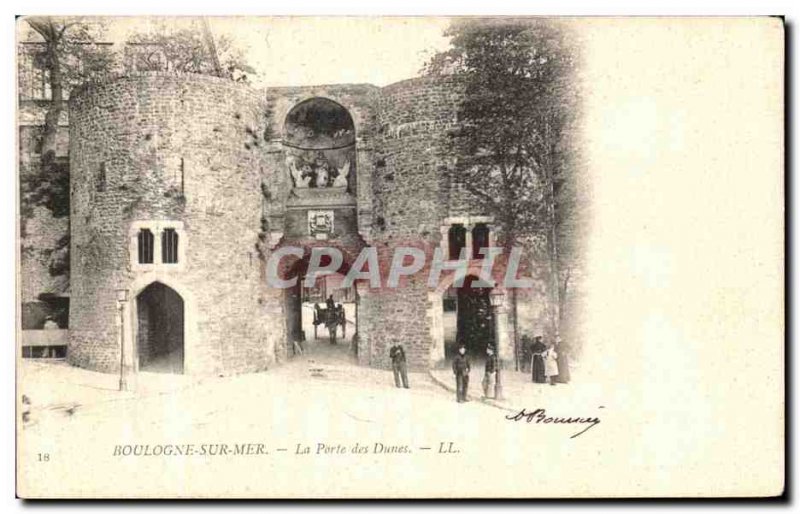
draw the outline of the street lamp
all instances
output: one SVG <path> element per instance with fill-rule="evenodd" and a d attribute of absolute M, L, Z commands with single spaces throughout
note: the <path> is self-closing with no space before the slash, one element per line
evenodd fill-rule
<path fill-rule="evenodd" d="M 497 363 L 495 386 L 495 400 L 503 400 L 503 390 L 501 378 L 502 359 L 501 358 L 500 344 L 501 340 L 500 336 L 501 330 L 499 318 L 499 310 L 504 302 L 505 294 L 501 291 L 495 289 L 490 292 L 489 296 L 494 320 L 494 328 Z"/>
<path fill-rule="evenodd" d="M 125 357 L 124 334 L 125 330 L 124 321 L 124 311 L 128 298 L 128 293 L 127 289 L 116 289 L 116 295 L 117 305 L 119 313 L 120 327 L 119 335 L 120 357 L 120 368 L 119 391 L 128 391 L 127 376 L 127 371 L 125 363 Z"/>

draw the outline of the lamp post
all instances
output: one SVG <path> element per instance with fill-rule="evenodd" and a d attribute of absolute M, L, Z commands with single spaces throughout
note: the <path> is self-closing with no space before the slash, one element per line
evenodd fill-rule
<path fill-rule="evenodd" d="M 494 328 L 496 352 L 497 363 L 495 387 L 495 400 L 503 400 L 503 390 L 501 376 L 502 363 L 500 346 L 501 340 L 501 330 L 499 316 L 499 311 L 504 301 L 505 296 L 503 292 L 496 290 L 492 290 L 489 295 L 494 321 Z"/>
<path fill-rule="evenodd" d="M 117 305 L 119 313 L 120 329 L 119 333 L 120 357 L 120 368 L 119 391 L 128 391 L 127 374 L 127 369 L 125 361 L 125 344 L 124 335 L 125 331 L 124 320 L 124 311 L 127 301 L 128 293 L 126 289 L 118 289 L 116 292 Z"/>

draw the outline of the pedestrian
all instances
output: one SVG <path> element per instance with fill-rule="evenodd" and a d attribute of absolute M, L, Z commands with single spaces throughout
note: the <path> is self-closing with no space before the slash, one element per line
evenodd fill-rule
<path fill-rule="evenodd" d="M 532 356 L 531 349 L 533 343 L 529 335 L 523 335 L 521 341 L 521 348 L 520 367 L 520 371 L 525 372 L 529 372 L 530 370 L 531 360 Z"/>
<path fill-rule="evenodd" d="M 536 335 L 534 341 L 531 347 L 531 365 L 532 381 L 535 383 L 546 383 L 545 372 L 545 368 L 544 355 L 547 349 L 547 348 L 542 341 L 542 335 Z"/>
<path fill-rule="evenodd" d="M 551 385 L 556 385 L 556 379 L 559 373 L 559 369 L 557 361 L 558 354 L 555 349 L 555 345 L 551 343 L 546 350 L 544 355 L 545 371 L 545 375 Z"/>
<path fill-rule="evenodd" d="M 343 305 L 340 303 L 336 305 L 337 321 L 342 329 L 342 338 L 345 339 L 346 337 L 346 316 L 345 311 Z"/>
<path fill-rule="evenodd" d="M 456 381 L 456 389 L 457 403 L 465 402 L 469 401 L 467 397 L 469 380 L 469 373 L 471 369 L 470 363 L 468 358 L 466 355 L 466 349 L 464 345 L 461 345 L 458 350 L 458 353 L 453 360 L 452 366 Z"/>
<path fill-rule="evenodd" d="M 571 379 L 569 367 L 569 363 L 567 347 L 564 343 L 560 336 L 556 336 L 556 340 L 557 362 L 559 373 L 557 378 L 557 382 L 562 383 L 568 383 Z"/>
<path fill-rule="evenodd" d="M 490 398 L 494 399 L 496 395 L 495 394 L 497 367 L 497 358 L 495 354 L 494 349 L 490 344 L 486 351 L 487 355 L 484 377 L 482 383 L 484 394 L 484 398 Z"/>
<path fill-rule="evenodd" d="M 391 347 L 389 353 L 390 358 L 392 362 L 392 366 L 396 387 L 400 388 L 402 383 L 402 387 L 409 389 L 408 383 L 406 358 L 403 346 L 398 344 Z"/>

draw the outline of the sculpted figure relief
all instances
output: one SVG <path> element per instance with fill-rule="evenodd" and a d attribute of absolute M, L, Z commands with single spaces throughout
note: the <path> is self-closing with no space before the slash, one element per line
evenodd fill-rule
<path fill-rule="evenodd" d="M 309 188 L 312 176 L 308 171 L 308 165 L 302 165 L 302 167 L 298 168 L 297 158 L 290 154 L 287 158 L 287 163 L 293 183 L 294 188 Z"/>
<path fill-rule="evenodd" d="M 315 179 L 316 187 L 321 188 L 330 187 L 330 174 L 328 168 L 327 163 L 320 163 L 320 158 L 315 162 L 319 165 L 315 167 L 316 181 Z"/>
<path fill-rule="evenodd" d="M 303 155 L 293 155 L 291 154 L 286 156 L 286 161 L 294 188 L 301 189 L 314 188 L 347 187 L 350 170 L 352 165 L 352 161 L 349 157 L 341 168 L 337 168 L 328 161 L 323 155 L 319 154 L 311 161 L 304 159 Z"/>
<path fill-rule="evenodd" d="M 346 187 L 348 183 L 348 177 L 350 170 L 351 161 L 348 159 L 343 166 L 344 167 L 337 169 L 338 173 L 333 182 L 333 187 Z"/>

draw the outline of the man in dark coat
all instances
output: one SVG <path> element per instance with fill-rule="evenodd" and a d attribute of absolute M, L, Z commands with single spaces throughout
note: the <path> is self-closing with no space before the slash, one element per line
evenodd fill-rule
<path fill-rule="evenodd" d="M 546 383 L 545 370 L 544 353 L 546 352 L 547 348 L 542 341 L 542 336 L 536 336 L 531 347 L 532 359 L 532 381 L 535 383 Z"/>
<path fill-rule="evenodd" d="M 396 387 L 400 388 L 402 383 L 402 387 L 409 388 L 408 382 L 406 356 L 402 345 L 395 345 L 390 348 L 389 355 L 392 362 L 392 366 Z"/>
<path fill-rule="evenodd" d="M 456 381 L 456 389 L 457 403 L 465 402 L 469 401 L 467 397 L 469 378 L 469 373 L 471 368 L 469 360 L 466 354 L 466 348 L 462 344 L 459 348 L 458 353 L 453 360 L 452 366 Z"/>

